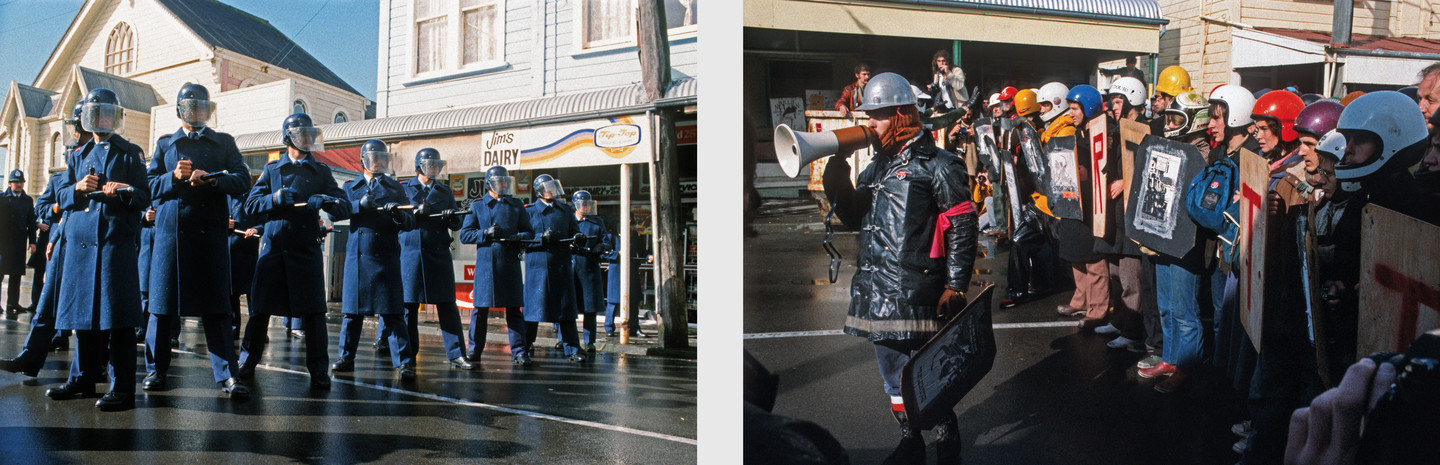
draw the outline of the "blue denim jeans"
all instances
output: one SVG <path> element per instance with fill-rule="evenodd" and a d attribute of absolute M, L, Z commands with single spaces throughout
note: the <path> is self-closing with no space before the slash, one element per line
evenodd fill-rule
<path fill-rule="evenodd" d="M 1197 272 L 1182 265 L 1179 261 L 1164 256 L 1155 260 L 1156 295 L 1164 336 L 1162 360 L 1184 369 L 1192 368 L 1201 361 L 1204 347 L 1203 327 L 1200 317 L 1199 298 L 1209 293 L 1202 293 L 1200 276 Z"/>

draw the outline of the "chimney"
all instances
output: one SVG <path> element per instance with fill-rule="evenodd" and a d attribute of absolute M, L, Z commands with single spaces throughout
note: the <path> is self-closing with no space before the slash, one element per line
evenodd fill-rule
<path fill-rule="evenodd" d="M 1335 0 L 1332 21 L 1332 46 L 1349 47 L 1351 40 L 1351 33 L 1353 18 L 1353 0 Z"/>

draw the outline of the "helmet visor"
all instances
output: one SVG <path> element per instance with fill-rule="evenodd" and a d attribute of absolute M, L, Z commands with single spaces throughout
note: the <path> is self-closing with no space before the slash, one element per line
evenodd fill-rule
<path fill-rule="evenodd" d="M 436 178 L 445 167 L 447 163 L 443 160 L 435 159 L 423 159 L 418 162 L 418 168 L 421 173 L 430 178 Z"/>
<path fill-rule="evenodd" d="M 119 133 L 123 127 L 124 117 L 124 110 L 119 105 L 93 102 L 87 102 L 82 107 L 80 119 L 82 127 L 88 132 L 97 133 Z"/>
<path fill-rule="evenodd" d="M 516 193 L 515 177 L 511 176 L 488 176 L 486 180 L 487 189 L 494 192 L 500 196 L 514 196 Z"/>
<path fill-rule="evenodd" d="M 583 214 L 589 215 L 594 213 L 596 208 L 596 201 L 592 200 L 578 200 L 574 202 L 575 210 Z"/>
<path fill-rule="evenodd" d="M 309 152 L 324 151 L 324 144 L 323 131 L 317 127 L 292 127 L 287 130 L 287 135 L 291 141 L 291 145 L 300 150 Z"/>
<path fill-rule="evenodd" d="M 390 165 L 391 157 L 389 152 L 385 151 L 364 151 L 361 155 L 362 168 L 373 174 L 390 173 Z"/>
<path fill-rule="evenodd" d="M 543 199 L 552 200 L 559 198 L 563 198 L 565 194 L 562 185 L 558 179 L 552 179 L 539 183 L 536 187 L 536 196 Z"/>
<path fill-rule="evenodd" d="M 204 127 L 210 118 L 215 108 L 215 103 L 209 100 L 193 99 L 182 99 L 177 102 L 177 111 L 181 120 L 193 127 Z"/>

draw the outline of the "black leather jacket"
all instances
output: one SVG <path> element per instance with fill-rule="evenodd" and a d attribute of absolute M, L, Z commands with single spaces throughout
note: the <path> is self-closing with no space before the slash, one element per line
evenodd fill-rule
<path fill-rule="evenodd" d="M 952 154 L 936 147 L 929 133 L 925 132 L 907 145 L 892 159 L 877 158 L 858 178 L 858 188 L 837 180 L 848 178 L 848 164 L 831 162 L 827 168 L 826 189 L 836 213 L 846 225 L 860 228 L 858 268 L 851 287 L 851 303 L 844 329 L 846 333 L 872 340 L 927 340 L 944 325 L 935 314 L 936 303 L 946 287 L 962 292 L 968 289 L 976 254 L 977 216 L 974 211 L 949 217 L 951 224 L 944 232 L 944 249 L 939 258 L 930 258 L 939 215 L 962 203 L 971 201 L 969 179 L 962 162 Z M 845 173 L 829 173 L 831 167 Z"/>

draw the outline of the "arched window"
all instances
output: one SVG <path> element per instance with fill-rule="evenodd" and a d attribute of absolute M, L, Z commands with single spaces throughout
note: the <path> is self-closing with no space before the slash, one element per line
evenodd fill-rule
<path fill-rule="evenodd" d="M 64 144 L 64 141 L 60 132 L 53 133 L 51 144 L 52 150 L 52 159 L 51 168 L 61 168 L 66 166 L 66 159 L 67 151 Z"/>
<path fill-rule="evenodd" d="M 135 53 L 133 32 L 128 24 L 122 22 L 116 25 L 112 30 L 107 41 L 105 59 L 105 71 L 112 74 L 121 75 L 132 72 Z"/>
<path fill-rule="evenodd" d="M 292 114 L 304 113 L 308 114 L 307 107 L 304 101 L 300 99 L 296 99 L 292 105 Z"/>
<path fill-rule="evenodd" d="M 334 123 L 343 123 L 348 121 L 347 115 L 342 111 L 335 113 L 333 120 Z"/>

